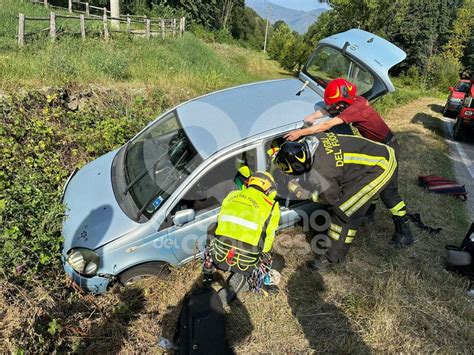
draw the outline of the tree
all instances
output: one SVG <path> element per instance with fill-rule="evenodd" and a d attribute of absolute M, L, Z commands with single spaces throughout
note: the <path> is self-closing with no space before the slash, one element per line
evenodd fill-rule
<path fill-rule="evenodd" d="M 472 51 L 472 46 L 474 26 L 474 2 L 467 0 L 457 9 L 456 18 L 453 23 L 449 39 L 445 44 L 443 49 L 446 56 L 455 60 L 460 60 L 465 56 L 465 52 L 470 46 Z"/>

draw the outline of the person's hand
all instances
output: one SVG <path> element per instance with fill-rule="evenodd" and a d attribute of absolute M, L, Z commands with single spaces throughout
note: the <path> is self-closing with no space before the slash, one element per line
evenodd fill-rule
<path fill-rule="evenodd" d="M 316 119 L 312 113 L 311 115 L 309 115 L 304 118 L 304 122 L 306 123 L 310 123 L 311 124 L 315 122 L 316 120 Z"/>
<path fill-rule="evenodd" d="M 288 191 L 293 194 L 299 199 L 305 200 L 309 198 L 309 192 L 302 187 L 298 182 L 296 179 L 293 179 L 288 182 Z"/>
<path fill-rule="evenodd" d="M 302 136 L 301 131 L 302 130 L 294 130 L 285 135 L 284 138 L 289 141 L 295 141 L 299 139 Z"/>

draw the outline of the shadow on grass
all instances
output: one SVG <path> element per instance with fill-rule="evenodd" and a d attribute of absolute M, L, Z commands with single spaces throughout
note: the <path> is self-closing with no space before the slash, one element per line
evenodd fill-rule
<path fill-rule="evenodd" d="M 105 318 L 96 326 L 92 326 L 88 334 L 84 337 L 81 351 L 88 353 L 116 353 L 120 351 L 127 336 L 127 331 L 133 321 L 139 317 L 141 312 L 144 310 L 145 302 L 144 294 L 142 289 L 131 287 L 127 287 L 121 292 L 119 301 L 114 308 L 112 315 Z"/>
<path fill-rule="evenodd" d="M 440 118 L 427 114 L 428 113 L 419 112 L 412 118 L 411 123 L 416 124 L 420 124 L 424 126 L 425 128 L 430 130 L 440 137 L 445 137 L 445 135 L 444 131 L 442 127 L 442 122 L 440 122 Z M 429 105 L 432 106 L 439 106 L 437 105 Z M 432 109 L 434 112 L 433 108 Z"/>
<path fill-rule="evenodd" d="M 232 354 L 234 353 L 233 349 L 242 342 L 244 341 L 252 334 L 254 327 L 251 321 L 250 315 L 244 304 L 237 298 L 227 306 L 226 313 L 226 354 Z M 194 283 L 187 295 L 182 298 L 177 306 L 169 307 L 166 312 L 161 321 L 161 327 L 163 330 L 161 336 L 174 342 L 176 342 L 176 330 L 181 311 L 187 296 L 194 290 L 203 286 L 200 277 Z M 224 284 L 224 280 L 219 275 L 216 281 L 220 284 Z M 203 326 L 210 327 L 206 324 L 203 324 Z M 209 330 L 212 331 L 212 325 Z"/>
<path fill-rule="evenodd" d="M 310 271 L 303 266 L 299 266 L 290 278 L 288 282 L 288 301 L 294 315 L 300 324 L 307 340 L 309 341 L 311 349 L 315 350 L 319 353 L 355 353 L 364 354 L 371 353 L 371 349 L 366 345 L 362 339 L 353 329 L 348 319 L 338 307 L 324 302 L 323 297 L 323 293 L 325 289 L 324 281 L 319 273 Z"/>

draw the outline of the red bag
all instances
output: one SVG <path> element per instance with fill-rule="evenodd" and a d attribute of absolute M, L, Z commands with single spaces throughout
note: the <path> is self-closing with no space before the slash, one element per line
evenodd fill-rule
<path fill-rule="evenodd" d="M 431 192 L 441 194 L 446 194 L 457 197 L 465 201 L 467 200 L 467 196 L 468 194 L 464 185 L 461 185 L 455 181 L 440 176 L 434 175 L 428 175 L 426 176 L 418 176 L 419 185 L 426 188 Z"/>

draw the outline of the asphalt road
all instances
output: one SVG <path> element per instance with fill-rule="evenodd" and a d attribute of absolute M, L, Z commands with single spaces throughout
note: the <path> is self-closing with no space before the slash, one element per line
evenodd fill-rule
<path fill-rule="evenodd" d="M 469 194 L 467 204 L 468 202 L 470 216 L 474 223 L 474 136 L 472 133 L 469 138 L 461 142 L 454 141 L 453 136 L 453 128 L 455 119 L 443 118 L 445 125 L 445 136 L 450 148 L 452 158 L 454 162 L 456 174 L 460 183 L 466 186 L 466 188 Z"/>

